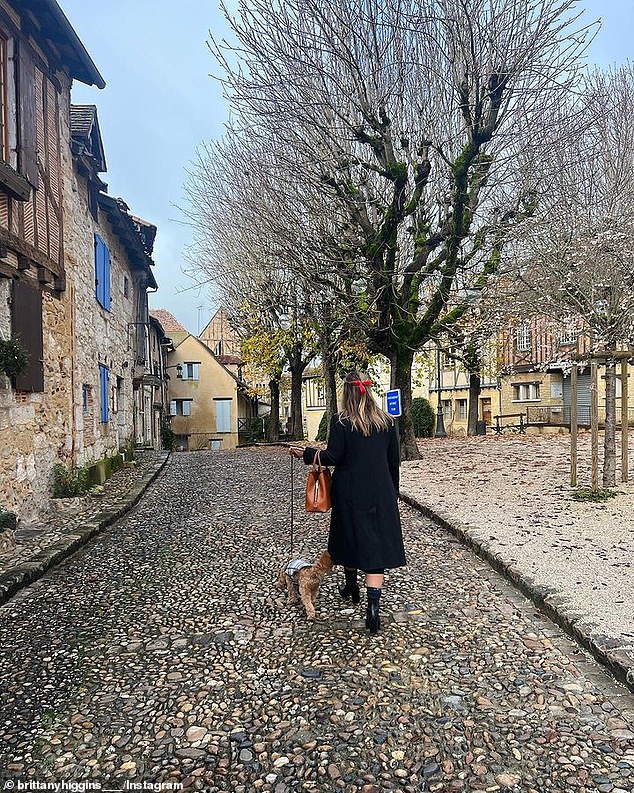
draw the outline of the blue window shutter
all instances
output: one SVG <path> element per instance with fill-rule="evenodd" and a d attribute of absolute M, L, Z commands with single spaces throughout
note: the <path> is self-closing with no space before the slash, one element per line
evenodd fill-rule
<path fill-rule="evenodd" d="M 108 397 L 108 393 L 109 373 L 107 367 L 100 365 L 100 386 L 101 408 L 101 423 L 107 423 L 109 418 Z"/>
<path fill-rule="evenodd" d="M 109 310 L 111 301 L 110 290 L 110 255 L 107 247 L 103 239 L 97 234 L 95 234 L 95 268 L 96 298 L 102 307 Z"/>
<path fill-rule="evenodd" d="M 101 248 L 99 243 L 101 239 L 96 233 L 94 236 L 94 247 L 95 269 L 95 292 L 97 300 L 101 305 L 102 301 L 103 276 L 101 270 Z"/>
<path fill-rule="evenodd" d="M 110 310 L 111 302 L 111 289 L 110 254 L 108 248 L 104 245 L 104 307 L 108 310 Z"/>

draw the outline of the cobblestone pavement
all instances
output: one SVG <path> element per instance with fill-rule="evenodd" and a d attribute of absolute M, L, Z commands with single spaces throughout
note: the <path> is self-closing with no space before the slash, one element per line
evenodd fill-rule
<path fill-rule="evenodd" d="M 108 790 L 125 790 L 127 785 L 178 785 L 212 792 L 293 791 L 513 791 L 517 793 L 629 793 L 634 787 L 634 699 L 476 556 L 408 506 L 402 510 L 409 566 L 391 573 L 382 606 L 386 624 L 374 638 L 363 628 L 362 607 L 346 608 L 336 593 L 336 574 L 325 578 L 314 624 L 307 623 L 299 607 L 288 607 L 274 583 L 278 569 L 288 558 L 288 503 L 290 458 L 278 448 L 175 454 L 134 511 L 74 556 L 0 608 L 0 778 L 12 783 L 73 781 L 101 783 Z M 325 543 L 327 518 L 301 513 L 303 471 L 296 463 L 297 553 L 313 558 Z"/>
<path fill-rule="evenodd" d="M 155 464 L 164 457 L 165 453 L 149 451 L 136 451 L 135 464 L 115 472 L 105 483 L 101 492 L 88 494 L 82 498 L 68 499 L 53 499 L 50 511 L 42 516 L 41 520 L 36 523 L 19 526 L 15 533 L 15 547 L 6 553 L 0 553 L 0 575 L 17 566 L 29 562 L 32 558 L 87 522 L 97 519 L 101 513 L 115 509 L 125 501 L 128 494 Z"/>

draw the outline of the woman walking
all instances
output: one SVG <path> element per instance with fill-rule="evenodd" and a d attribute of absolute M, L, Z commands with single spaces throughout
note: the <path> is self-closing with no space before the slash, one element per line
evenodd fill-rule
<path fill-rule="evenodd" d="M 405 558 L 398 505 L 399 479 L 399 446 L 393 419 L 378 406 L 372 394 L 371 381 L 352 371 L 343 382 L 342 411 L 331 419 L 327 449 L 320 454 L 322 465 L 335 466 L 331 489 L 332 508 L 328 547 L 333 563 L 345 566 L 345 586 L 340 587 L 340 594 L 356 603 L 361 600 L 356 570 L 364 570 L 367 593 L 367 607 L 366 626 L 373 635 L 380 627 L 379 603 L 384 581 L 384 570 L 405 565 Z M 289 452 L 309 465 L 313 464 L 316 448 L 291 446 Z"/>

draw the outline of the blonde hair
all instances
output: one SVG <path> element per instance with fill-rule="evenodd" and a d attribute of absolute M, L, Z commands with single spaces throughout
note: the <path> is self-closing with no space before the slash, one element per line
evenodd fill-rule
<path fill-rule="evenodd" d="M 369 436 L 374 431 L 385 431 L 393 424 L 393 418 L 380 408 L 374 398 L 371 384 L 367 377 L 361 375 L 356 371 L 348 374 L 343 382 L 342 409 L 339 420 L 348 419 L 353 429 L 359 432 L 365 436 Z"/>

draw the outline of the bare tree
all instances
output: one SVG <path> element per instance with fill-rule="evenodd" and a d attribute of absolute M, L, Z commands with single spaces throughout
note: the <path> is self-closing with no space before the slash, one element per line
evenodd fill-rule
<path fill-rule="evenodd" d="M 533 218 L 518 249 L 524 290 L 518 290 L 516 283 L 512 292 L 523 309 L 551 319 L 563 326 L 582 327 L 590 340 L 590 354 L 603 356 L 606 363 L 605 386 L 606 390 L 605 450 L 603 476 L 604 487 L 615 485 L 616 363 L 612 354 L 620 347 L 627 349 L 634 345 L 634 66 L 629 64 L 619 69 L 591 74 L 585 87 L 584 122 L 578 135 L 569 137 L 566 146 L 554 146 L 551 150 L 549 200 Z"/>
<path fill-rule="evenodd" d="M 269 151 L 296 184 L 292 192 L 303 212 L 326 211 L 330 230 L 340 229 L 346 245 L 322 258 L 317 273 L 327 280 L 335 269 L 340 278 L 331 285 L 341 301 L 348 296 L 350 278 L 358 285 L 349 308 L 373 350 L 390 359 L 392 385 L 401 389 L 405 414 L 401 424 L 403 457 L 418 457 L 409 411 L 411 400 L 411 370 L 414 353 L 446 325 L 465 288 L 486 273 L 494 241 L 504 239 L 503 217 L 511 223 L 532 207 L 534 187 L 520 166 L 562 97 L 574 82 L 586 33 L 575 20 L 575 0 L 548 0 L 520 5 L 514 0 L 267 0 L 240 2 L 236 16 L 225 11 L 236 39 L 233 44 L 212 41 L 210 46 L 223 68 L 223 79 L 236 124 Z M 314 216 L 307 230 L 307 248 L 319 223 Z"/>

